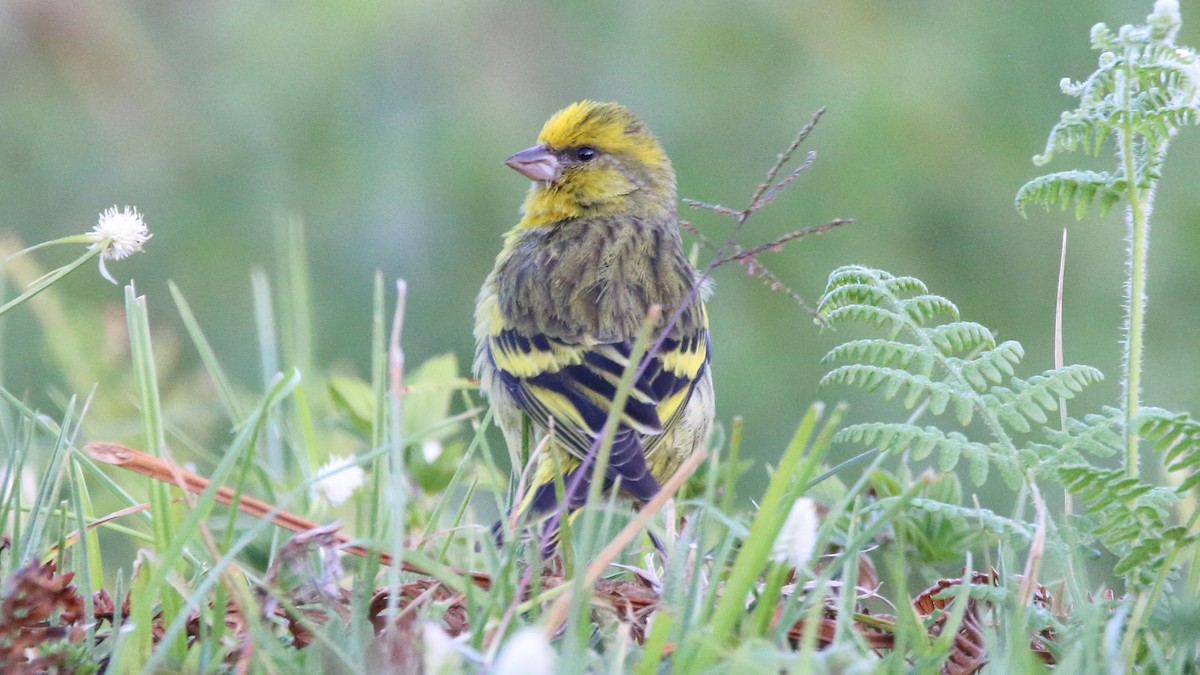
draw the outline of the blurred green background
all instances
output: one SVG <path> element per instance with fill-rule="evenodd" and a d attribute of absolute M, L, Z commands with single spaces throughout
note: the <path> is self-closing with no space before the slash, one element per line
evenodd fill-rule
<path fill-rule="evenodd" d="M 1109 378 L 1073 408 L 1079 413 L 1118 399 L 1123 227 L 1119 212 L 1076 223 L 1070 213 L 1018 215 L 1011 201 L 1021 183 L 1043 171 L 1030 164 L 1060 112 L 1075 103 L 1057 90 L 1060 77 L 1085 77 L 1096 65 L 1087 37 L 1092 23 L 1141 23 L 1151 2 L 870 2 L 503 2 L 77 2 L 65 0 L 3 0 L 0 8 L 0 230 L 29 244 L 87 230 L 107 205 L 137 205 L 155 234 L 143 254 L 108 267 L 120 279 L 135 279 L 164 335 L 177 334 L 184 373 L 197 361 L 166 290 L 168 279 L 180 285 L 233 378 L 252 390 L 260 385 L 248 273 L 256 266 L 274 267 L 276 222 L 295 214 L 304 219 L 315 285 L 318 364 L 368 375 L 372 274 L 406 278 L 410 290 L 405 339 L 410 363 L 449 351 L 470 362 L 473 299 L 528 184 L 500 161 L 532 143 L 546 116 L 582 97 L 624 102 L 650 124 L 676 164 L 680 196 L 741 207 L 771 163 L 818 106 L 830 110 L 804 148 L 818 152 L 815 164 L 772 205 L 753 218 L 739 241 L 752 246 L 794 229 L 848 216 L 855 224 L 762 256 L 761 262 L 813 303 L 834 266 L 857 262 L 919 277 L 960 305 L 964 315 L 1026 345 L 1026 373 L 1049 367 L 1061 227 L 1071 227 L 1065 310 L 1066 360 L 1099 366 Z M 843 398 L 852 391 L 816 391 L 820 356 L 837 341 L 789 299 L 730 266 L 718 271 L 711 308 L 719 418 L 747 417 L 746 452 L 773 461 L 810 400 Z M 1145 403 L 1200 413 L 1198 290 L 1200 134 L 1188 130 L 1173 145 L 1154 215 Z M 68 384 L 48 364 L 45 335 L 27 307 L 5 317 L 5 386 L 43 407 Z M 81 334 L 83 354 L 102 353 L 109 310 L 120 310 L 122 292 L 86 268 L 59 285 L 67 313 L 97 330 Z M 723 240 L 731 221 L 687 209 L 681 213 L 714 240 Z M 1182 43 L 1200 44 L 1200 2 L 1184 0 Z M 896 417 L 896 407 L 855 396 L 852 417 Z M 1046 170 L 1111 164 L 1079 155 L 1058 160 Z M 35 255 L 47 267 L 65 263 L 79 252 L 53 249 Z M 126 404 L 131 396 L 112 381 L 101 381 L 98 395 Z"/>

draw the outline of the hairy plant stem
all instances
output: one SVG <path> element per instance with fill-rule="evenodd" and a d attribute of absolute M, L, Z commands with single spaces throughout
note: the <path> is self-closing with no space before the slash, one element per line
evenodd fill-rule
<path fill-rule="evenodd" d="M 1139 436 L 1135 429 L 1134 421 L 1140 410 L 1140 388 L 1146 299 L 1145 295 L 1146 263 L 1149 241 L 1149 217 L 1154 190 L 1152 182 L 1148 187 L 1141 187 L 1135 153 L 1135 133 L 1129 113 L 1120 131 L 1118 146 L 1126 178 L 1126 194 L 1128 205 L 1126 216 L 1129 229 L 1128 272 L 1124 358 L 1124 385 L 1126 440 L 1125 467 L 1127 476 L 1135 477 L 1139 476 Z M 1162 140 L 1146 152 L 1145 162 L 1150 165 L 1165 153 L 1166 140 Z M 1148 167 L 1141 167 L 1144 173 L 1150 174 Z"/>
<path fill-rule="evenodd" d="M 1144 325 L 1144 291 L 1146 244 L 1146 229 L 1145 214 L 1137 195 L 1138 189 L 1130 187 L 1129 215 L 1131 232 L 1130 253 L 1130 282 L 1128 288 L 1127 322 L 1125 348 L 1125 393 L 1126 451 L 1125 462 L 1126 474 L 1134 478 L 1138 475 L 1138 450 L 1139 440 L 1133 421 L 1139 411 L 1143 329 Z"/>

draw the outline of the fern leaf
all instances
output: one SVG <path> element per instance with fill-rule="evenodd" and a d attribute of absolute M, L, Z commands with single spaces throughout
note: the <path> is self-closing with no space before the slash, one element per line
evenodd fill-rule
<path fill-rule="evenodd" d="M 938 455 L 936 464 L 939 471 L 948 472 L 955 470 L 963 457 L 968 460 L 968 476 L 974 485 L 978 486 L 986 483 L 991 463 L 997 464 L 1006 483 L 1015 489 L 1021 483 L 1020 468 L 1013 458 L 1007 456 L 1000 446 L 984 444 L 972 441 L 960 432 L 945 432 L 933 426 L 922 427 L 903 423 L 863 423 L 850 425 L 837 432 L 833 438 L 836 442 L 857 444 L 876 447 L 882 452 L 896 452 L 909 451 L 914 461 L 923 461 L 936 451 Z"/>
<path fill-rule="evenodd" d="M 1125 445 L 1124 427 L 1125 429 L 1124 412 L 1112 407 L 1106 407 L 1098 414 L 1088 414 L 1081 420 L 1069 417 L 1063 430 L 1047 426 L 1044 430 L 1048 443 L 1032 443 L 1022 450 L 1022 454 L 1028 456 L 1027 465 L 1034 468 L 1035 474 L 1065 466 L 1085 463 L 1085 455 L 1100 457 L 1110 457 L 1124 451 Z"/>
<path fill-rule="evenodd" d="M 1040 425 L 1047 423 L 1045 412 L 1057 410 L 1059 399 L 1071 399 L 1087 385 L 1100 381 L 1103 377 L 1099 370 L 1085 365 L 1071 365 L 1058 369 L 1046 371 L 1041 375 L 1024 380 L 1013 379 L 1011 388 L 995 387 L 984 397 L 989 407 L 994 407 L 1002 420 L 1021 433 L 1027 433 L 1031 430 L 1030 420 Z"/>
<path fill-rule="evenodd" d="M 975 410 L 975 402 L 969 398 L 963 397 L 954 398 L 956 419 L 961 426 L 965 427 L 969 425 L 973 418 Z"/>
<path fill-rule="evenodd" d="M 891 295 L 896 296 L 911 294 L 925 294 L 929 292 L 924 282 L 918 278 L 909 276 L 903 276 L 897 277 L 878 270 L 871 270 L 878 274 L 880 279 Z"/>
<path fill-rule="evenodd" d="M 924 325 L 933 321 L 942 316 L 947 316 L 956 321 L 959 317 L 959 312 L 957 307 L 947 299 L 934 295 L 925 294 L 901 300 L 902 307 L 912 321 L 918 325 Z"/>
<path fill-rule="evenodd" d="M 1053 173 L 1032 179 L 1018 190 L 1015 201 L 1019 211 L 1024 214 L 1026 205 L 1033 203 L 1042 206 L 1047 210 L 1056 205 L 1066 210 L 1071 204 L 1075 204 L 1075 214 L 1078 219 L 1082 219 L 1091 205 L 1099 198 L 1099 209 L 1102 216 L 1121 198 L 1121 190 L 1124 185 L 1123 180 L 1107 172 L 1073 170 Z"/>
<path fill-rule="evenodd" d="M 932 426 L 921 427 L 900 423 L 865 423 L 846 426 L 834 435 L 834 440 L 840 442 L 852 442 L 864 445 L 873 445 L 883 452 L 911 450 L 913 460 L 920 461 L 925 459 L 936 450 L 942 459 L 938 467 L 944 471 L 954 470 L 960 452 L 967 448 L 969 454 L 981 454 L 986 456 L 988 452 L 987 446 L 973 442 L 959 432 L 946 433 Z"/>
<path fill-rule="evenodd" d="M 1015 538 L 1027 542 L 1031 539 L 1032 529 L 1028 524 L 1005 517 L 987 509 L 948 504 L 934 500 L 922 498 L 915 498 L 910 502 L 911 506 L 927 512 L 945 515 L 957 521 L 975 523 L 985 531 L 998 536 L 1008 538 Z"/>
<path fill-rule="evenodd" d="M 1052 127 L 1045 149 L 1042 153 L 1033 157 L 1033 163 L 1038 166 L 1046 165 L 1056 153 L 1071 152 L 1078 148 L 1082 149 L 1086 154 L 1098 155 L 1102 145 L 1109 133 L 1109 127 L 1105 125 L 1096 125 L 1086 116 L 1077 111 L 1064 111 L 1060 117 L 1060 121 Z M 1063 87 L 1064 93 L 1080 91 L 1089 87 L 1088 83 L 1070 83 Z"/>
<path fill-rule="evenodd" d="M 887 331 L 888 337 L 850 341 L 830 351 L 822 362 L 848 362 L 833 368 L 820 380 L 820 385 L 842 384 L 879 392 L 887 399 L 900 398 L 908 410 L 926 400 L 930 414 L 941 415 L 950 409 L 960 426 L 967 428 L 979 414 L 995 440 L 990 445 L 968 439 L 965 435 L 925 426 L 877 424 L 851 427 L 838 438 L 879 445 L 884 451 L 910 447 L 919 461 L 937 449 L 939 469 L 951 472 L 966 458 L 968 476 L 977 486 L 987 480 L 991 466 L 996 465 L 1006 484 L 1015 489 L 1053 450 L 1035 445 L 1019 450 L 1012 439 L 1012 432 L 1025 433 L 1048 422 L 1047 412 L 1057 409 L 1060 399 L 1072 398 L 1081 388 L 1102 378 L 1098 370 L 1084 366 L 1070 366 L 1025 379 L 1014 376 L 1025 352 L 1015 340 L 996 344 L 993 333 L 984 326 L 959 319 L 958 308 L 949 300 L 930 293 L 921 281 L 908 277 L 895 277 L 883 271 L 853 265 L 833 271 L 820 304 L 820 312 L 831 321 L 866 323 Z"/>
<path fill-rule="evenodd" d="M 1166 529 L 1158 536 L 1148 536 L 1139 541 L 1114 567 L 1113 572 L 1118 575 L 1126 575 L 1135 574 L 1140 581 L 1148 582 L 1153 572 L 1165 564 L 1165 552 L 1173 547 L 1180 547 L 1194 543 L 1198 540 L 1196 535 L 1189 532 L 1185 526 L 1177 525 Z"/>
<path fill-rule="evenodd" d="M 883 304 L 887 297 L 887 293 L 876 285 L 865 283 L 855 283 L 848 279 L 835 280 L 831 278 L 817 310 L 823 315 L 827 315 L 842 307 L 851 306 L 862 306 L 877 307 Z"/>
<path fill-rule="evenodd" d="M 822 315 L 828 325 L 837 325 L 849 323 L 863 323 L 882 329 L 888 329 L 891 335 L 896 335 L 903 326 L 907 324 L 907 317 L 887 309 L 869 304 L 848 304 L 832 309 L 822 310 Z"/>
<path fill-rule="evenodd" d="M 969 457 L 968 464 L 968 477 L 974 486 L 982 486 L 987 480 L 989 469 L 989 463 L 987 455 L 977 455 Z"/>
<path fill-rule="evenodd" d="M 884 271 L 856 265 L 849 265 L 836 269 L 830 276 L 818 310 L 823 314 L 845 305 L 860 305 L 879 306 L 895 295 L 914 292 L 919 293 L 927 292 L 922 281 L 911 277 L 896 277 Z"/>
<path fill-rule="evenodd" d="M 990 350 L 995 348 L 995 339 L 991 331 L 978 323 L 963 321 L 958 321 L 931 327 L 926 334 L 929 340 L 946 356 L 981 350 Z"/>
<path fill-rule="evenodd" d="M 1083 81 L 1063 80 L 1060 87 L 1064 94 L 1080 99 L 1076 109 L 1064 112 L 1052 129 L 1043 153 L 1032 158 L 1036 166 L 1047 164 L 1055 154 L 1082 148 L 1085 153 L 1097 154 L 1107 136 L 1117 136 L 1121 145 L 1134 148 L 1133 176 L 1124 176 L 1122 169 L 1113 174 L 1085 171 L 1060 172 L 1033 179 L 1019 190 L 1015 201 L 1022 214 L 1027 204 L 1074 206 L 1080 219 L 1096 199 L 1102 214 L 1118 202 L 1130 179 L 1142 189 L 1151 189 L 1159 178 L 1167 140 L 1182 126 L 1200 123 L 1200 97 L 1196 96 L 1200 81 L 1199 57 L 1194 49 L 1176 46 L 1173 37 L 1180 25 L 1177 4 L 1173 15 L 1159 12 L 1157 7 L 1144 26 L 1123 26 L 1116 34 L 1100 23 L 1092 29 L 1092 47 L 1101 52 L 1096 70 Z"/>
<path fill-rule="evenodd" d="M 999 470 L 1002 479 L 1010 490 L 1017 490 L 1025 479 L 1023 474 L 1020 453 L 1014 455 L 1007 452 L 1002 448 L 992 443 L 992 460 Z"/>
<path fill-rule="evenodd" d="M 1164 461 L 1169 471 L 1191 471 L 1178 486 L 1180 493 L 1189 490 L 1200 483 L 1200 472 L 1197 468 L 1200 464 L 1200 421 L 1195 420 L 1185 413 L 1175 414 L 1159 409 L 1144 409 L 1135 422 L 1138 432 L 1146 438 L 1154 441 L 1153 450 L 1164 453 Z"/>
<path fill-rule="evenodd" d="M 841 306 L 852 304 L 879 306 L 892 302 L 895 298 L 912 294 L 921 295 L 928 293 L 925 284 L 915 277 L 897 277 L 884 271 L 856 265 L 849 265 L 836 269 L 830 276 L 818 310 L 831 310 Z"/>
<path fill-rule="evenodd" d="M 923 394 L 929 398 L 931 411 L 938 415 L 945 410 L 951 396 L 951 389 L 943 383 L 934 381 L 925 376 L 894 368 L 877 366 L 870 364 L 848 364 L 833 369 L 819 380 L 819 386 L 823 387 L 832 384 L 856 386 L 867 391 L 874 391 L 882 387 L 885 398 L 892 399 L 903 389 L 906 393 L 904 403 L 910 409 L 917 404 L 914 398 Z"/>
<path fill-rule="evenodd" d="M 862 339 L 844 343 L 831 350 L 820 361 L 825 364 L 839 361 L 868 362 L 883 366 L 894 367 L 907 370 L 916 362 L 918 372 L 927 371 L 932 362 L 917 345 L 892 340 L 876 339 Z"/>
<path fill-rule="evenodd" d="M 1089 514 L 1099 520 L 1092 531 L 1104 545 L 1120 557 L 1116 569 L 1122 574 L 1136 573 L 1133 581 L 1138 582 L 1150 577 L 1164 561 L 1167 548 L 1183 541 L 1175 527 L 1168 530 L 1165 524 L 1167 511 L 1179 498 L 1174 490 L 1144 484 L 1135 478 L 1126 476 L 1121 469 L 1104 470 L 1087 465 L 1059 467 L 1058 474 L 1067 489 L 1081 498 Z"/>
<path fill-rule="evenodd" d="M 960 373 L 977 392 L 985 392 L 990 386 L 1002 382 L 1006 376 L 1013 376 L 1014 366 L 1019 364 L 1024 355 L 1023 349 L 1020 344 L 1014 341 L 1007 341 L 996 347 L 982 352 L 971 359 L 958 361 L 956 365 Z"/>
<path fill-rule="evenodd" d="M 1082 421 L 1072 418 L 1067 419 L 1065 431 L 1047 429 L 1048 438 L 1056 442 L 1061 450 L 1079 452 L 1101 457 L 1109 457 L 1123 451 L 1125 442 L 1124 427 L 1124 412 L 1114 407 L 1106 407 L 1098 414 L 1087 414 Z"/>

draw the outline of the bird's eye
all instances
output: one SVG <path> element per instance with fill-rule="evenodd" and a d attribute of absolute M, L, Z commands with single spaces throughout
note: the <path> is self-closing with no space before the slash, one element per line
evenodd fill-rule
<path fill-rule="evenodd" d="M 580 146 L 576 152 L 576 156 L 579 161 L 586 162 L 593 160 L 596 157 L 597 153 L 596 149 L 590 146 Z"/>

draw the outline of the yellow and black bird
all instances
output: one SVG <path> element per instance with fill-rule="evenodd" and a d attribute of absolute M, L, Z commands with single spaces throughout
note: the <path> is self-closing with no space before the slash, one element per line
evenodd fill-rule
<path fill-rule="evenodd" d="M 611 409 L 619 380 L 630 364 L 633 341 L 653 304 L 663 308 L 654 336 L 660 336 L 670 318 L 683 307 L 623 407 L 603 486 L 607 491 L 619 480 L 620 491 L 640 503 L 650 500 L 686 457 L 707 441 L 715 411 L 710 372 L 708 319 L 696 272 L 685 255 L 678 224 L 675 175 L 666 153 L 642 121 L 620 104 L 581 101 L 555 113 L 545 124 L 535 145 L 508 158 L 504 163 L 532 180 L 518 224 L 504 236 L 503 247 L 478 296 L 475 317 L 476 353 L 474 367 L 511 449 L 521 446 L 524 417 L 528 416 L 537 441 L 553 427 L 551 442 L 540 457 L 531 487 L 517 508 L 522 514 L 545 515 L 557 507 L 555 476 L 561 472 L 568 487 L 582 466 L 584 482 L 566 505 L 570 511 L 585 503 L 591 467 L 583 464 Z"/>

